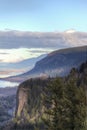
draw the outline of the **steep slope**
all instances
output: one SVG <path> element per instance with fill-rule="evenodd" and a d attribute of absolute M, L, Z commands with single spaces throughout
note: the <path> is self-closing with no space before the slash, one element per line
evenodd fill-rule
<path fill-rule="evenodd" d="M 34 76 L 40 75 L 38 76 L 43 75 L 54 76 L 58 75 L 59 76 L 63 76 L 67 74 L 68 72 L 69 74 L 70 69 L 73 67 L 77 67 L 83 62 L 87 60 L 87 46 L 83 46 L 85 47 L 78 47 L 65 49 L 61 50 L 55 51 L 49 54 L 48 56 L 41 60 L 37 62 L 34 68 L 30 71 L 22 75 L 24 76 L 29 75 L 29 76 L 33 76 L 36 75 Z"/>
<path fill-rule="evenodd" d="M 14 81 L 23 81 L 30 78 L 37 77 L 49 77 L 49 76 L 53 77 L 60 76 L 64 76 L 68 74 L 70 72 L 71 68 L 76 67 L 77 67 L 82 63 L 87 60 L 87 46 L 82 46 L 80 47 L 76 47 L 64 49 L 58 50 L 53 52 L 49 54 L 44 58 L 36 63 L 35 67 L 31 70 L 26 73 L 23 74 L 18 76 L 12 77 L 7 78 L 7 80 Z"/>
<path fill-rule="evenodd" d="M 26 118 L 32 121 L 36 119 L 35 118 L 39 117 L 42 110 L 42 103 L 40 99 L 41 99 L 41 94 L 44 90 L 44 88 L 48 82 L 48 79 L 43 79 L 38 78 L 34 79 L 31 79 L 26 81 L 19 85 L 19 87 L 17 93 L 17 102 L 16 115 L 17 117 Z M 27 109 L 28 107 L 28 114 L 31 113 L 29 114 L 31 115 L 26 115 L 25 109 Z"/>
<path fill-rule="evenodd" d="M 13 75 L 17 75 L 21 74 L 30 70 L 34 67 L 36 62 L 42 59 L 48 55 L 46 54 L 42 54 L 44 55 L 40 55 L 39 57 L 36 57 L 28 59 L 13 63 L 6 63 L 0 62 L 0 76 L 2 77 L 6 77 L 10 75 L 13 76 Z"/>
<path fill-rule="evenodd" d="M 15 63 L 9 63 L 7 67 L 17 69 L 27 69 L 25 68 L 29 69 L 32 69 L 37 61 L 38 61 L 46 57 L 48 55 L 44 54 L 42 55 L 41 55 L 38 57 L 28 59 Z"/>
<path fill-rule="evenodd" d="M 44 110 L 44 107 L 42 101 L 42 96 L 44 93 L 45 88 L 44 90 L 45 87 L 46 89 L 46 85 L 49 84 L 50 81 L 56 79 L 54 78 L 44 79 L 36 78 L 34 79 L 30 79 L 20 84 L 17 92 L 16 109 L 15 118 L 12 123 L 7 124 L 7 125 L 4 130 L 11 130 L 11 129 L 15 130 L 15 127 L 18 130 L 19 130 L 19 127 L 21 130 L 25 130 L 29 129 L 34 130 L 35 128 L 35 127 L 30 125 L 30 124 L 34 124 L 39 122 L 40 124 L 40 119 L 42 114 Z M 78 87 L 82 86 L 82 87 L 86 88 L 87 91 L 87 62 L 83 63 L 82 63 L 79 68 L 75 69 L 77 68 L 72 68 L 72 70 L 71 70 L 69 75 L 68 76 L 63 78 L 63 82 L 65 83 L 74 78 L 76 81 Z M 10 125 L 13 124 L 12 126 Z M 87 92 L 86 90 L 85 92 Z M 41 129 L 43 130 L 43 128 Z M 37 126 L 38 128 L 38 125 Z"/>
<path fill-rule="evenodd" d="M 33 110 L 40 112 L 40 111 L 37 110 L 40 109 L 41 111 L 41 106 L 39 105 L 42 105 L 40 99 L 41 101 L 41 93 L 45 92 L 44 91 L 44 87 L 46 87 L 46 86 L 50 81 L 56 79 L 54 78 L 49 78 L 45 79 L 35 78 L 36 79 L 31 79 L 26 81 L 21 84 L 20 85 L 18 89 L 17 96 L 17 104 L 16 115 L 17 117 L 25 115 L 21 112 L 23 112 L 24 107 L 28 107 L 25 105 L 28 103 L 29 106 L 28 106 L 29 111 L 28 112 L 35 117 L 35 113 L 32 112 L 34 112 Z M 75 79 L 77 83 L 77 86 L 82 86 L 86 88 L 87 91 L 87 62 L 85 62 L 81 64 L 79 68 L 75 69 L 77 68 L 72 68 L 68 76 L 63 78 L 62 78 L 64 82 L 67 82 L 72 79 Z M 30 117 L 32 117 L 31 115 Z"/>

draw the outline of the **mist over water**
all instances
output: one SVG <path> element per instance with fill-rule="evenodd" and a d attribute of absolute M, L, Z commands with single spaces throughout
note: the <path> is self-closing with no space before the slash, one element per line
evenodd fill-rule
<path fill-rule="evenodd" d="M 14 87 L 19 85 L 19 83 L 15 82 L 6 81 L 2 80 L 0 80 L 0 88 L 10 87 Z"/>

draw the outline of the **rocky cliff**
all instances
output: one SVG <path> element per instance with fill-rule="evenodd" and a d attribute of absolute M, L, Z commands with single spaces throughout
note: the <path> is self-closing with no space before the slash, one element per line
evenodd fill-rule
<path fill-rule="evenodd" d="M 44 106 L 42 102 L 43 95 L 47 85 L 48 85 L 51 80 L 55 80 L 53 78 L 45 79 L 35 78 L 37 79 L 30 79 L 26 81 L 19 85 L 19 87 L 17 93 L 16 101 L 17 101 L 16 105 L 17 105 L 16 109 L 15 118 L 13 121 L 14 122 L 17 124 L 13 124 L 12 128 L 7 129 L 7 128 L 2 130 L 15 130 L 16 127 L 17 129 L 18 130 L 19 130 L 19 128 L 22 130 L 28 130 L 30 127 L 30 130 L 35 130 L 35 129 L 32 125 L 32 129 L 30 125 L 31 124 L 35 124 L 36 126 L 38 122 L 41 122 L 41 118 L 43 114 L 44 110 Z M 67 77 L 63 78 L 63 82 L 65 82 L 65 83 L 72 79 L 75 79 L 77 83 L 77 86 L 80 87 L 80 86 L 84 87 L 86 91 L 85 90 L 86 97 L 87 95 L 87 62 L 86 62 L 82 64 L 81 65 L 79 68 L 73 68 L 70 73 Z M 10 125 L 11 124 L 7 125 L 10 126 Z M 28 128 L 27 126 L 28 123 Z"/>
<path fill-rule="evenodd" d="M 20 85 L 17 92 L 17 106 L 15 116 L 16 114 L 16 119 L 24 122 L 25 121 L 34 122 L 41 117 L 41 112 L 42 114 L 43 108 L 42 101 L 41 101 L 43 90 L 44 92 L 44 87 L 46 86 L 48 79 L 42 79 L 38 78 L 36 79 L 31 79 L 26 81 L 21 84 Z"/>
<path fill-rule="evenodd" d="M 21 84 L 20 85 L 18 89 L 17 96 L 17 102 L 16 117 L 23 119 L 27 118 L 30 121 L 34 121 L 41 116 L 41 114 L 43 110 L 43 105 L 41 101 L 42 95 L 43 92 L 44 94 L 44 89 L 46 85 L 50 80 L 54 80 L 52 79 L 42 79 L 36 78 L 38 79 L 31 79 L 26 81 Z M 67 77 L 63 78 L 64 81 L 67 82 L 71 79 L 73 79 L 73 77 L 76 81 L 78 86 L 84 86 L 87 90 L 87 62 L 86 62 L 82 64 L 81 65 L 77 70 L 76 68 L 72 68 L 71 72 L 70 73 Z"/>

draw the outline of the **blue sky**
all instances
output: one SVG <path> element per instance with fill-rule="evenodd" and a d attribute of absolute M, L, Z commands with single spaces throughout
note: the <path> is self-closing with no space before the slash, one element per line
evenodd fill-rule
<path fill-rule="evenodd" d="M 83 31 L 86 32 L 87 30 L 87 0 L 0 0 L 0 30 L 9 29 L 15 30 L 30 31 L 49 31 L 47 32 L 54 31 L 62 31 L 73 28 L 79 31 Z"/>
<path fill-rule="evenodd" d="M 78 33 L 78 31 L 82 31 L 83 32 L 87 32 L 87 0 L 0 0 L 0 76 L 5 76 L 9 74 L 9 73 L 13 74 L 14 72 L 19 73 L 20 69 L 15 70 L 12 68 L 8 72 L 7 65 L 9 64 L 22 61 L 29 58 L 37 57 L 43 54 L 48 53 L 49 53 L 54 50 L 68 47 L 84 45 L 87 45 L 87 33 Z M 78 30 L 74 32 L 72 31 L 74 30 L 67 31 L 65 31 L 70 29 L 73 29 Z M 52 32 L 53 33 L 48 33 L 48 32 Z"/>

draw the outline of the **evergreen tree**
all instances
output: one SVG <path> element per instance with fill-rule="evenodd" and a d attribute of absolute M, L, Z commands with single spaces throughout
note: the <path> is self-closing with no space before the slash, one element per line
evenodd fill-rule
<path fill-rule="evenodd" d="M 84 87 L 77 87 L 76 82 L 76 81 L 72 80 L 74 81 L 70 80 L 68 83 L 64 83 L 62 79 L 58 78 L 54 80 L 47 86 L 47 87 L 46 91 L 44 95 L 44 99 L 45 113 L 45 118 L 43 118 L 44 121 L 46 125 L 48 130 L 85 130 L 86 110 L 86 97 L 84 89 Z"/>
<path fill-rule="evenodd" d="M 46 93 L 44 95 L 44 101 L 45 111 L 45 115 L 44 122 L 46 123 L 47 127 L 48 130 L 56 130 L 60 129 L 61 130 L 62 125 L 63 121 L 64 120 L 63 115 L 62 113 L 64 112 L 63 105 L 64 101 L 63 100 L 65 96 L 64 90 L 64 86 L 62 80 L 59 78 L 55 79 L 54 81 L 50 81 L 52 82 L 47 86 Z"/>
<path fill-rule="evenodd" d="M 84 87 L 77 87 L 77 83 L 73 80 L 70 80 L 67 84 L 66 88 L 67 98 L 68 99 L 70 103 L 68 107 L 68 111 L 69 115 L 68 113 L 69 119 L 69 126 L 70 130 L 85 130 L 86 124 L 85 125 L 86 117 L 86 95 Z"/>

